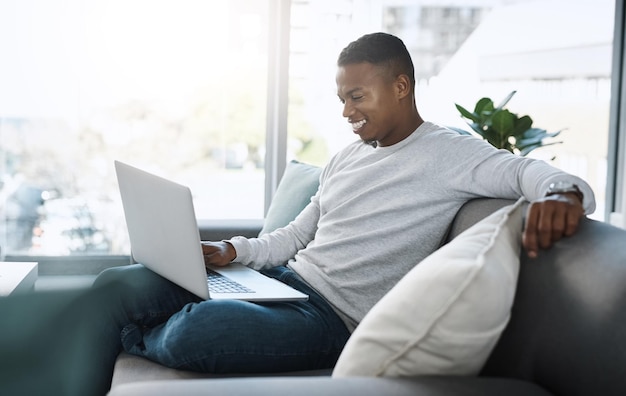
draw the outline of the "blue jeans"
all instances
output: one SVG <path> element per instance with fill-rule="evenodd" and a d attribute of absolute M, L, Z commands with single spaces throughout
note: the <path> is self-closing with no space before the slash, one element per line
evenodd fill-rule
<path fill-rule="evenodd" d="M 144 267 L 140 264 L 106 270 L 95 280 L 96 287 L 112 282 L 124 284 L 124 293 L 112 304 L 117 307 L 111 311 L 113 325 L 102 330 L 113 334 L 106 335 L 112 343 L 132 354 L 139 355 L 173 368 L 215 373 L 251 373 L 274 372 L 329 368 L 333 366 L 350 334 L 344 324 L 327 302 L 305 283 L 297 274 L 286 267 L 279 267 L 264 271 L 266 275 L 277 279 L 309 295 L 309 301 L 289 302 L 257 303 L 232 300 L 202 300 Z"/>

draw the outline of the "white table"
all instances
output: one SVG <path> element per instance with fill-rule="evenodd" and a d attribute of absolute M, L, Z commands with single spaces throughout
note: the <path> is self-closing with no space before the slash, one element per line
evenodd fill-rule
<path fill-rule="evenodd" d="M 37 280 L 38 272 L 38 262 L 0 262 L 0 296 L 7 296 L 12 294 L 26 292 L 34 290 L 35 282 Z"/>

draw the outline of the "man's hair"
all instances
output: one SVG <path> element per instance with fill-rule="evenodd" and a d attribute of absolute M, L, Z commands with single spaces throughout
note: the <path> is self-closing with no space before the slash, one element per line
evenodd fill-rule
<path fill-rule="evenodd" d="M 340 54 L 337 63 L 339 67 L 351 64 L 361 63 L 365 62 L 386 67 L 394 79 L 401 74 L 406 74 L 410 79 L 412 86 L 415 87 L 414 67 L 409 53 L 402 40 L 397 37 L 390 34 L 380 32 L 365 35 L 354 41 L 344 48 Z"/>

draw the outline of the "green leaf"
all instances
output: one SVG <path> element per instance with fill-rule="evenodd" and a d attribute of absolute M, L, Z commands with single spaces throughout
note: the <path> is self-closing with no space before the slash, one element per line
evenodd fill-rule
<path fill-rule="evenodd" d="M 550 133 L 546 133 L 545 137 L 548 138 L 557 136 L 562 132 L 560 129 L 559 131 Z"/>
<path fill-rule="evenodd" d="M 547 138 L 551 138 L 556 136 L 561 132 L 559 131 L 560 132 L 550 133 L 534 134 L 531 136 L 525 136 L 517 141 L 518 142 L 518 146 L 532 144 L 543 141 Z"/>
<path fill-rule="evenodd" d="M 526 115 L 516 120 L 514 127 L 513 133 L 512 134 L 517 137 L 522 136 L 527 130 L 531 129 L 531 128 L 533 121 L 529 116 Z"/>
<path fill-rule="evenodd" d="M 481 136 L 496 148 L 502 148 L 502 144 L 501 139 L 499 135 L 495 129 L 491 128 L 486 128 L 486 129 L 482 131 Z"/>
<path fill-rule="evenodd" d="M 474 112 L 475 114 L 480 115 L 484 113 L 489 113 L 493 111 L 494 109 L 493 101 L 489 98 L 485 97 L 486 98 L 481 98 L 476 104 Z"/>
<path fill-rule="evenodd" d="M 497 109 L 502 109 L 511 99 L 514 95 L 515 95 L 516 91 L 512 91 L 497 107 Z"/>
<path fill-rule="evenodd" d="M 537 145 L 532 145 L 527 147 L 521 148 L 517 147 L 520 151 L 520 156 L 525 156 L 529 154 L 533 150 L 542 146 L 541 144 Z"/>
<path fill-rule="evenodd" d="M 512 132 L 514 127 L 514 123 L 516 116 L 507 110 L 501 110 L 495 112 L 492 119 L 492 124 L 493 128 L 497 131 L 499 135 L 508 137 Z"/>
<path fill-rule="evenodd" d="M 479 121 L 479 117 L 476 115 L 468 111 L 468 110 L 461 106 L 457 104 L 455 104 L 456 107 L 459 112 L 461 113 L 462 117 L 467 118 L 475 122 L 477 122 Z"/>
<path fill-rule="evenodd" d="M 540 147 L 544 147 L 557 144 L 561 144 L 564 142 L 560 141 L 556 141 L 558 142 L 545 143 L 541 142 L 535 144 L 527 145 L 526 145 L 522 147 L 518 146 L 518 149 L 520 149 L 520 155 L 524 156 L 531 152 L 533 150 Z"/>
<path fill-rule="evenodd" d="M 513 91 L 495 108 L 491 98 L 483 97 L 477 102 L 473 113 L 458 104 L 455 105 L 462 117 L 471 121 L 468 125 L 481 137 L 497 148 L 504 149 L 521 155 L 525 155 L 537 148 L 562 142 L 553 142 L 544 144 L 545 139 L 557 136 L 561 131 L 550 133 L 543 129 L 532 127 L 533 121 L 531 117 L 527 115 L 521 117 L 503 108 L 517 92 Z"/>
<path fill-rule="evenodd" d="M 544 129 L 536 128 L 530 128 L 525 131 L 524 130 L 523 137 L 525 138 L 529 138 L 539 136 L 543 136 L 548 132 Z"/>
<path fill-rule="evenodd" d="M 485 130 L 482 125 L 483 124 L 475 123 L 471 123 L 473 124 L 468 124 L 476 133 L 483 137 L 485 137 Z"/>

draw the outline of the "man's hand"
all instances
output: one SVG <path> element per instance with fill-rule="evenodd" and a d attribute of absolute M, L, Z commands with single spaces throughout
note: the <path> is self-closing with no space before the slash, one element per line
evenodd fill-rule
<path fill-rule="evenodd" d="M 214 242 L 202 241 L 201 244 L 204 257 L 205 265 L 225 266 L 229 263 L 236 258 L 236 252 L 234 248 L 230 243 L 224 242 Z"/>
<path fill-rule="evenodd" d="M 582 203 L 579 198 L 575 193 L 565 193 L 563 194 L 554 194 L 533 202 L 529 205 L 524 232 L 523 234 L 522 243 L 529 257 L 533 258 L 537 257 L 540 248 L 545 249 L 550 247 L 564 236 L 571 236 L 576 232 L 579 223 L 584 214 Z"/>

